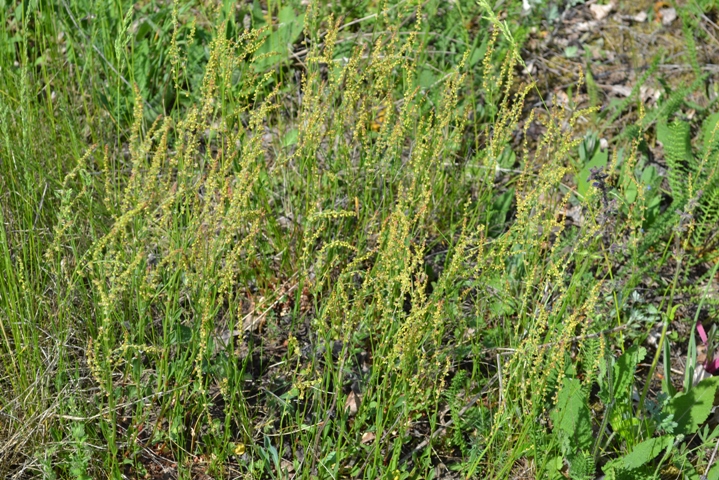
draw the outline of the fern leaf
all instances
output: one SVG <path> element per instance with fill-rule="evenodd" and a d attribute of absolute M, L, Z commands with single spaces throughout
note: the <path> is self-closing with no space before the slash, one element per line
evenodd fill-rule
<path fill-rule="evenodd" d="M 677 215 L 673 209 L 667 209 L 657 217 L 649 230 L 645 234 L 639 251 L 640 255 L 646 253 L 649 249 L 653 247 L 665 237 L 670 230 L 676 223 L 676 219 Z"/>
<path fill-rule="evenodd" d="M 657 134 L 658 138 L 664 145 L 665 158 L 668 169 L 668 178 L 675 204 L 681 205 L 686 198 L 687 193 L 687 184 L 689 180 L 689 174 L 694 173 L 695 165 L 694 157 L 691 150 L 690 135 L 690 126 L 687 122 L 681 121 L 676 121 L 663 128 L 659 127 Z"/>
<path fill-rule="evenodd" d="M 682 27 L 685 46 L 686 44 L 686 50 L 692 67 L 697 77 L 701 76 L 702 72 L 701 68 L 699 64 L 694 33 L 697 27 L 694 23 L 689 11 L 686 7 L 678 8 L 678 12 L 682 22 Z"/>
<path fill-rule="evenodd" d="M 692 239 L 693 243 L 698 246 L 706 243 L 707 238 L 711 235 L 712 231 L 716 230 L 719 224 L 719 174 L 716 168 L 709 184 L 705 186 L 699 205 L 699 211 L 700 215 Z"/>
<path fill-rule="evenodd" d="M 706 79 L 708 75 L 704 74 L 696 79 L 692 84 L 686 87 L 675 90 L 665 101 L 662 106 L 653 110 L 645 116 L 640 125 L 641 129 L 645 130 L 660 118 L 669 118 L 682 104 L 689 93 L 701 87 Z"/>
<path fill-rule="evenodd" d="M 661 57 L 660 55 L 655 55 L 649 67 L 639 79 L 632 89 L 631 93 L 628 97 L 621 101 L 619 105 L 610 117 L 608 121 L 609 124 L 613 124 L 631 102 L 635 100 L 637 95 L 640 91 L 642 86 L 655 72 L 658 68 Z"/>

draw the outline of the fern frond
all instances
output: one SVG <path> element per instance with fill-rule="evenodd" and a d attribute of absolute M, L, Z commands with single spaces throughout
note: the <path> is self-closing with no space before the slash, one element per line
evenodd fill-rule
<path fill-rule="evenodd" d="M 686 7 L 682 7 L 677 9 L 682 22 L 682 30 L 687 53 L 688 54 L 690 63 L 697 77 L 701 76 L 702 72 L 701 68 L 699 64 L 694 35 L 694 31 L 696 30 L 696 26 L 692 20 L 690 13 Z"/>
<path fill-rule="evenodd" d="M 666 100 L 662 106 L 653 110 L 645 116 L 640 125 L 641 129 L 645 130 L 651 125 L 661 118 L 668 118 L 681 106 L 688 94 L 702 86 L 708 75 L 704 74 L 696 79 L 689 86 L 675 90 Z"/>
<path fill-rule="evenodd" d="M 705 120 L 702 127 L 702 140 L 704 158 L 708 160 L 715 156 L 715 154 L 719 153 L 719 113 L 715 113 L 715 114 L 708 116 Z M 717 162 L 716 157 L 712 161 Z"/>
<path fill-rule="evenodd" d="M 633 88 L 629 96 L 622 100 L 608 121 L 609 124 L 613 124 L 631 102 L 635 100 L 637 95 L 640 91 L 643 84 L 654 74 L 658 67 L 662 55 L 655 55 L 649 67 L 639 79 Z"/>
<path fill-rule="evenodd" d="M 689 179 L 689 175 L 695 173 L 695 161 L 691 149 L 690 126 L 688 122 L 682 121 L 676 121 L 666 126 L 666 133 L 662 135 L 662 139 L 664 146 L 665 157 L 668 169 L 668 178 L 674 200 L 674 205 L 681 205 L 686 199 L 688 192 L 687 186 Z"/>
<path fill-rule="evenodd" d="M 568 458 L 570 466 L 569 470 L 571 478 L 582 479 L 589 479 L 595 477 L 595 466 L 593 457 L 590 454 L 582 452 L 576 452 Z"/>
<path fill-rule="evenodd" d="M 658 216 L 650 228 L 645 234 L 639 249 L 639 254 L 642 255 L 657 244 L 661 239 L 665 237 L 670 230 L 676 223 L 676 219 L 677 215 L 674 209 L 667 209 Z"/>
<path fill-rule="evenodd" d="M 698 181 L 694 192 L 703 192 L 699 200 L 699 207 L 697 213 L 697 222 L 693 234 L 692 243 L 696 246 L 710 247 L 706 243 L 714 243 L 711 239 L 717 231 L 717 225 L 719 221 L 719 120 L 716 115 L 711 115 L 705 121 L 703 127 L 703 135 L 704 153 L 700 165 L 700 169 L 696 176 Z"/>
<path fill-rule="evenodd" d="M 601 358 L 603 357 L 602 344 L 599 338 L 594 338 L 583 341 L 580 348 L 582 365 L 585 373 L 585 378 L 582 383 L 582 389 L 585 395 L 589 398 L 590 392 L 597 375 L 597 367 Z M 592 333 L 595 333 L 596 328 L 591 328 Z"/>
<path fill-rule="evenodd" d="M 699 205 L 699 217 L 694 230 L 692 241 L 695 246 L 703 245 L 712 232 L 719 226 L 719 167 L 718 169 L 715 161 L 714 164 L 713 174 L 710 178 L 709 183 L 704 186 L 702 195 Z"/>

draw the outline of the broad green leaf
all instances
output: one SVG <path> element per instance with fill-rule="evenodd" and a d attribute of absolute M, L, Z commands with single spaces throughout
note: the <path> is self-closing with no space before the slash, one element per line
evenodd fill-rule
<path fill-rule="evenodd" d="M 634 469 L 629 469 L 624 467 L 624 457 L 620 457 L 609 462 L 601 468 L 605 475 L 603 480 L 653 480 L 657 478 L 654 475 L 654 468 L 644 465 L 642 465 Z"/>
<path fill-rule="evenodd" d="M 273 67 L 289 58 L 290 50 L 292 45 L 299 37 L 303 29 L 304 15 L 297 15 L 295 11 L 290 6 L 286 6 L 279 12 L 278 16 L 279 24 L 276 29 L 267 35 L 266 40 L 257 51 L 255 55 L 256 61 L 252 64 L 256 71 L 262 71 Z"/>
<path fill-rule="evenodd" d="M 510 189 L 496 197 L 493 202 L 492 207 L 492 212 L 491 223 L 489 226 L 492 234 L 498 235 L 503 230 L 505 221 L 513 200 L 515 191 L 514 188 L 510 188 Z"/>
<path fill-rule="evenodd" d="M 642 347 L 635 346 L 626 350 L 624 354 L 614 361 L 610 376 L 607 371 L 607 378 L 603 379 L 599 396 L 605 404 L 614 403 L 609 419 L 612 426 L 623 439 L 632 439 L 636 430 L 640 426 L 640 421 L 634 415 L 631 399 L 632 386 L 634 381 L 634 375 L 637 364 L 646 356 L 646 350 Z"/>
<path fill-rule="evenodd" d="M 654 165 L 648 165 L 642 172 L 641 177 L 641 181 L 644 185 L 649 186 L 653 186 L 661 182 L 661 178 L 658 174 Z"/>
<path fill-rule="evenodd" d="M 623 466 L 627 469 L 635 469 L 645 464 L 653 459 L 672 444 L 674 437 L 669 435 L 650 439 L 640 443 L 633 448 L 631 453 L 625 456 L 623 460 Z"/>
<path fill-rule="evenodd" d="M 186 326 L 182 325 L 178 325 L 174 332 L 173 344 L 177 345 L 178 344 L 183 344 L 189 342 L 192 338 L 193 333 L 192 329 Z"/>
<path fill-rule="evenodd" d="M 559 394 L 557 404 L 551 415 L 555 426 L 561 433 L 571 440 L 573 449 L 580 450 L 590 448 L 593 440 L 590 416 L 589 410 L 586 404 L 586 400 L 581 388 L 581 382 L 577 379 L 564 377 L 562 388 Z"/>
<path fill-rule="evenodd" d="M 713 405 L 716 391 L 719 386 L 719 377 L 711 377 L 702 381 L 694 387 L 688 392 L 680 394 L 671 399 L 666 408 L 667 412 L 674 415 L 674 421 L 678 424 L 673 433 L 687 435 L 696 432 L 698 428 L 708 417 Z"/>
<path fill-rule="evenodd" d="M 578 56 L 578 47 L 575 45 L 570 45 L 565 48 L 565 56 L 568 58 L 573 58 L 577 56 Z"/>
<path fill-rule="evenodd" d="M 502 152 L 497 159 L 499 166 L 503 168 L 512 168 L 516 161 L 516 155 L 510 146 L 506 146 Z"/>
<path fill-rule="evenodd" d="M 592 159 L 588 162 L 586 164 L 578 175 L 576 179 L 578 193 L 583 196 L 586 195 L 590 188 L 591 184 L 589 180 L 592 168 L 603 167 L 607 165 L 608 159 L 608 150 L 603 151 L 597 150 Z"/>
<path fill-rule="evenodd" d="M 296 144 L 298 140 L 298 131 L 295 127 L 287 132 L 283 138 L 283 145 L 284 147 L 288 147 Z"/>
<path fill-rule="evenodd" d="M 638 363 L 646 356 L 646 348 L 634 346 L 624 351 L 626 352 L 613 362 L 613 367 L 611 370 L 611 376 L 607 375 L 602 384 L 602 388 L 599 395 L 603 402 L 607 404 L 613 399 L 617 398 L 621 400 L 627 399 L 630 393 L 630 388 L 633 382 L 634 372 Z"/>
<path fill-rule="evenodd" d="M 617 361 L 614 367 L 614 394 L 617 396 L 629 396 L 634 379 L 635 369 L 639 362 L 643 360 L 646 354 L 646 348 L 634 346 L 627 350 Z"/>
<path fill-rule="evenodd" d="M 719 480 L 719 463 L 715 463 L 706 475 L 706 480 Z"/>
<path fill-rule="evenodd" d="M 281 24 L 288 24 L 296 21 L 298 17 L 294 11 L 291 6 L 286 6 L 281 9 L 278 15 L 278 19 Z"/>
<path fill-rule="evenodd" d="M 433 86 L 437 79 L 433 71 L 428 68 L 420 70 L 418 77 L 418 83 L 422 89 L 427 89 Z"/>

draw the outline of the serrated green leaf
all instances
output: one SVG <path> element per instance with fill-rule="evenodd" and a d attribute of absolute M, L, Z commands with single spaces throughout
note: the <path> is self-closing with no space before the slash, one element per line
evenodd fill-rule
<path fill-rule="evenodd" d="M 680 394 L 671 399 L 666 408 L 668 414 L 674 414 L 674 421 L 678 424 L 673 433 L 687 435 L 696 432 L 699 427 L 708 417 L 713 405 L 716 391 L 719 386 L 719 377 L 711 377 L 702 381 L 694 387 L 688 392 Z"/>
<path fill-rule="evenodd" d="M 556 429 L 558 429 L 565 438 L 570 438 L 573 451 L 579 451 L 591 447 L 593 439 L 589 410 L 586 404 L 586 400 L 583 392 L 581 388 L 581 382 L 577 379 L 564 377 L 562 388 L 559 394 L 557 404 L 551 415 Z"/>
<path fill-rule="evenodd" d="M 571 478 L 576 480 L 591 479 L 595 478 L 595 466 L 593 458 L 591 454 L 582 452 L 577 453 L 568 457 L 569 465 L 569 470 Z"/>
<path fill-rule="evenodd" d="M 686 187 L 687 175 L 693 172 L 695 160 L 694 159 L 691 146 L 691 132 L 689 123 L 684 121 L 678 120 L 668 124 L 663 123 L 657 124 L 657 138 L 663 145 L 665 157 L 668 168 L 668 179 L 675 201 L 681 201 L 684 197 L 686 193 Z"/>
<path fill-rule="evenodd" d="M 646 355 L 646 348 L 634 346 L 630 348 L 619 358 L 614 366 L 614 395 L 618 397 L 625 397 L 629 395 L 634 379 L 634 372 L 639 362 L 643 360 Z"/>
<path fill-rule="evenodd" d="M 611 369 L 605 374 L 607 378 L 602 380 L 599 396 L 604 404 L 615 403 L 609 417 L 610 425 L 624 438 L 631 438 L 634 432 L 640 423 L 633 413 L 631 401 L 631 395 L 634 378 L 634 374 L 637 364 L 646 356 L 646 348 L 634 346 L 626 350 L 624 354 L 614 361 Z"/>
<path fill-rule="evenodd" d="M 623 467 L 631 470 L 641 466 L 653 459 L 672 444 L 674 437 L 669 435 L 650 439 L 640 443 L 633 448 L 631 453 L 625 456 L 623 460 Z"/>

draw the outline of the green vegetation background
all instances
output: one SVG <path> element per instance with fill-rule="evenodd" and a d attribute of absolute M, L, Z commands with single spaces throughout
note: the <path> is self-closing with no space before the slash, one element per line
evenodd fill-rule
<path fill-rule="evenodd" d="M 582 3 L 531 2 L 532 14 L 522 15 L 522 4 L 454 1 L 213 2 L 5 0 L 0 17 L 0 474 L 7 478 L 584 478 L 634 478 L 719 476 L 711 454 L 719 434 L 710 417 L 717 381 L 694 382 L 695 372 L 712 366 L 697 353 L 697 344 L 714 351 L 712 320 L 716 318 L 719 202 L 717 85 L 703 68 L 696 44 L 706 39 L 698 25 L 717 14 L 713 2 L 678 6 L 692 79 L 681 87 L 664 80 L 657 68 L 665 59 L 659 51 L 624 101 L 602 106 L 589 67 L 560 105 L 523 73 L 522 46 L 534 30 L 552 27 L 558 13 Z M 645 107 L 639 87 L 657 77 L 664 83 L 660 101 Z M 696 323 L 706 323 L 709 339 L 695 339 Z M 653 157 L 658 140 L 664 158 Z"/>

